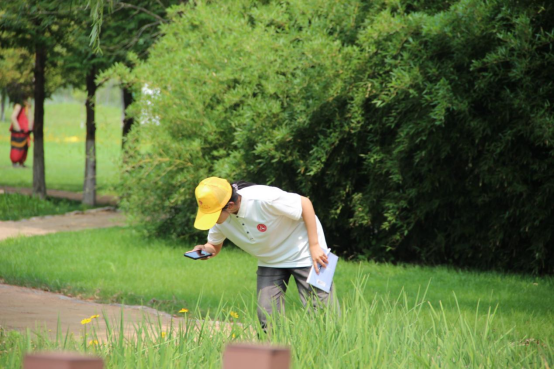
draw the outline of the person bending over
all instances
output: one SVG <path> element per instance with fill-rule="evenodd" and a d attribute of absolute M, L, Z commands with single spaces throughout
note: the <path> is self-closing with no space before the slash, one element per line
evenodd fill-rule
<path fill-rule="evenodd" d="M 284 312 L 284 297 L 291 274 L 295 279 L 303 306 L 309 302 L 316 307 L 320 304 L 337 304 L 333 285 L 329 293 L 309 285 L 306 281 L 312 265 L 319 274 L 319 265 L 326 267 L 328 262 L 327 255 L 329 251 L 321 224 L 315 213 L 312 203 L 308 198 L 273 187 L 253 184 L 242 181 L 231 184 L 224 178 L 210 177 L 200 182 L 195 191 L 198 209 L 194 227 L 201 230 L 209 230 L 206 244 L 196 246 L 193 251 L 202 250 L 212 254 L 208 259 L 215 257 L 220 253 L 224 242 L 227 238 L 239 247 L 258 259 L 257 282 L 258 309 L 257 314 L 263 329 L 267 327 L 268 315 L 271 315 L 274 307 L 280 312 Z"/>

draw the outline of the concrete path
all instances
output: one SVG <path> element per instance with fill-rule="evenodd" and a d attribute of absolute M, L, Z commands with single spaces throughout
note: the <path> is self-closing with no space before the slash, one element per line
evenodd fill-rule
<path fill-rule="evenodd" d="M 40 290 L 9 285 L 0 284 L 0 326 L 5 330 L 13 330 L 24 331 L 28 329 L 37 333 L 47 333 L 51 338 L 55 338 L 59 325 L 61 330 L 60 334 L 65 335 L 68 331 L 76 337 L 82 337 L 87 332 L 87 338 L 95 330 L 98 338 L 105 340 L 108 333 L 105 321 L 106 317 L 111 325 L 117 332 L 122 313 L 124 318 L 126 336 L 136 334 L 132 324 L 147 320 L 151 322 L 154 334 L 161 335 L 162 331 L 168 332 L 172 321 L 174 327 L 184 323 L 183 319 L 143 306 L 127 306 L 111 304 L 103 304 L 71 298 L 60 294 L 47 292 Z M 94 315 L 101 315 L 85 325 L 80 322 L 84 319 L 89 318 Z M 161 329 L 158 324 L 158 318 L 161 322 Z"/>
<path fill-rule="evenodd" d="M 53 340 L 58 333 L 64 337 L 68 332 L 75 338 L 91 338 L 93 333 L 98 340 L 107 341 L 109 336 L 106 319 L 114 336 L 119 334 L 122 315 L 124 324 L 124 334 L 126 338 L 136 338 L 138 325 L 152 336 L 158 336 L 187 327 L 188 329 L 201 330 L 207 334 L 216 331 L 225 331 L 230 334 L 233 327 L 232 323 L 215 321 L 203 321 L 170 314 L 144 306 L 133 306 L 117 304 L 103 304 L 92 301 L 82 300 L 55 293 L 35 289 L 4 284 L 0 283 L 0 329 L 23 331 L 28 329 L 33 333 L 41 335 L 46 334 Z M 96 316 L 100 317 L 92 318 L 90 322 L 83 324 L 82 320 Z"/>

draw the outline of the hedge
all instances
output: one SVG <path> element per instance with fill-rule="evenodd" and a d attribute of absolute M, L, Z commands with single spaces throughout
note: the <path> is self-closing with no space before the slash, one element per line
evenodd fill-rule
<path fill-rule="evenodd" d="M 212 175 L 278 186 L 310 197 L 324 226 L 328 241 L 342 257 L 413 262 L 538 273 L 554 273 L 553 233 L 554 217 L 554 119 L 552 108 L 554 65 L 554 5 L 543 1 L 461 0 L 447 2 L 424 0 L 340 1 L 316 0 L 264 1 L 243 0 L 231 3 L 222 1 L 192 3 L 172 9 L 172 22 L 164 27 L 162 39 L 151 49 L 150 58 L 133 69 L 137 90 L 147 85 L 153 93 L 143 95 L 132 109 L 142 124 L 132 132 L 124 174 L 124 206 L 147 231 L 160 235 L 204 239 L 192 227 L 195 211 L 194 188 L 201 179 Z"/>

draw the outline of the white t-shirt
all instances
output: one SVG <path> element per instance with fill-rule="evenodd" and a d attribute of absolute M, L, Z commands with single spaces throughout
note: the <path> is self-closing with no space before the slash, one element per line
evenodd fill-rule
<path fill-rule="evenodd" d="M 309 244 L 307 232 L 302 216 L 301 196 L 297 194 L 286 192 L 278 188 L 260 185 L 254 185 L 237 191 L 242 197 L 239 211 L 236 215 L 232 213 L 224 223 L 216 225 L 209 230 L 208 242 L 215 245 L 222 243 L 227 238 L 245 251 L 258 258 L 258 266 L 282 268 L 291 268 L 312 266 L 312 260 L 309 250 Z M 319 244 L 327 254 L 328 250 L 320 220 L 316 217 L 317 230 Z"/>

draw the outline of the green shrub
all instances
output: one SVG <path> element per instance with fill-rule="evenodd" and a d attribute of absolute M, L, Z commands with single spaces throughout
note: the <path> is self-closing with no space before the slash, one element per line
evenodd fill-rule
<path fill-rule="evenodd" d="M 368 253 L 403 259 L 540 272 L 553 272 L 552 234 L 554 178 L 549 170 L 554 164 L 553 150 L 554 120 L 549 100 L 554 92 L 550 77 L 554 71 L 552 45 L 554 38 L 553 6 L 531 1 L 524 6 L 516 2 L 463 0 L 455 2 L 447 11 L 430 14 L 399 9 L 379 13 L 360 34 L 359 40 L 368 74 L 353 98 L 365 102 L 356 119 L 364 123 L 357 137 L 346 140 L 345 147 L 362 143 L 360 168 L 364 169 L 359 179 L 369 178 L 365 185 L 360 185 L 351 193 L 350 213 L 343 214 L 354 226 L 376 225 L 374 234 L 369 228 L 357 227 L 353 228 L 358 244 L 371 239 L 375 243 Z M 364 84 L 372 87 L 367 100 Z"/>
<path fill-rule="evenodd" d="M 154 94 L 144 94 L 133 109 L 143 124 L 132 134 L 124 179 L 124 206 L 154 233 L 177 236 L 193 236 L 192 221 L 196 210 L 193 189 L 202 178 L 213 175 L 274 185 L 312 197 L 332 248 L 345 256 L 436 263 L 548 273 L 553 272 L 552 234 L 554 194 L 553 118 L 550 100 L 554 95 L 553 76 L 554 5 L 537 2 L 459 0 L 450 2 L 428 1 L 376 1 L 370 6 L 360 1 L 331 2 L 322 0 L 278 2 L 239 1 L 231 4 L 216 1 L 205 4 L 190 4 L 173 10 L 171 23 L 163 29 L 165 35 L 152 50 L 148 61 L 133 71 L 138 87 L 147 84 Z"/>

